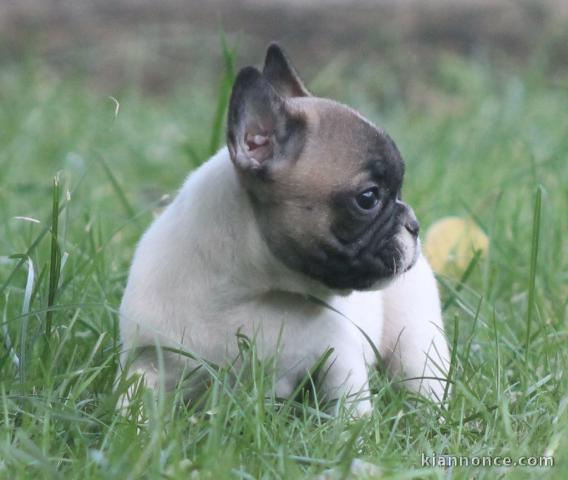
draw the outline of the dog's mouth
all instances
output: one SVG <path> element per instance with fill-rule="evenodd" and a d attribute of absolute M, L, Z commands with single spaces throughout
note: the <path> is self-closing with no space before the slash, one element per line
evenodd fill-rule
<path fill-rule="evenodd" d="M 344 291 L 352 291 L 379 290 L 387 286 L 398 277 L 412 268 L 418 259 L 419 247 L 416 247 L 412 257 L 409 262 L 406 252 L 399 246 L 397 241 L 393 238 L 388 243 L 384 243 L 373 251 L 368 249 L 354 256 L 347 251 L 339 251 L 328 246 L 322 246 L 318 249 L 309 253 L 305 252 L 300 256 L 302 258 L 300 271 L 310 277 L 322 283 L 327 287 L 333 290 Z"/>
<path fill-rule="evenodd" d="M 395 271 L 391 274 L 377 279 L 375 282 L 368 286 L 363 288 L 356 288 L 356 290 L 365 291 L 376 291 L 385 289 L 401 276 L 413 268 L 417 261 L 420 255 L 420 249 L 418 243 L 416 248 L 415 253 L 411 261 L 401 269 Z"/>
<path fill-rule="evenodd" d="M 331 236 L 317 240 L 313 238 L 308 242 L 305 238 L 301 241 L 293 236 L 278 236 L 277 242 L 269 238 L 267 243 L 275 256 L 288 267 L 323 285 L 327 288 L 339 292 L 373 290 L 384 288 L 400 275 L 412 267 L 418 258 L 418 249 L 416 245 L 416 239 L 405 233 L 404 226 L 399 218 L 392 216 L 385 222 L 374 226 L 355 238 L 342 238 L 333 231 Z"/>
<path fill-rule="evenodd" d="M 309 250 L 294 249 L 296 254 L 304 258 L 303 271 L 329 288 L 336 290 L 377 290 L 385 287 L 402 274 L 409 270 L 417 261 L 420 249 L 416 233 L 411 231 L 407 225 L 411 216 L 411 208 L 399 201 L 386 204 L 375 218 L 363 228 L 340 221 L 340 216 L 330 229 L 331 236 L 312 245 Z"/>

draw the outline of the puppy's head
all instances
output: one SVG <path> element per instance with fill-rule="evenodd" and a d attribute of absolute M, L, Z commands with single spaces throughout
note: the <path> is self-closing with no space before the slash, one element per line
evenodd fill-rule
<path fill-rule="evenodd" d="M 413 265 L 418 255 L 418 223 L 411 208 L 400 200 L 405 165 L 394 142 L 386 133 L 345 105 L 310 94 L 278 46 L 273 44 L 268 47 L 263 72 L 249 66 L 241 70 L 236 78 L 231 97 L 228 116 L 228 146 L 231 158 L 242 182 L 249 195 L 260 229 L 272 253 L 290 268 L 321 282 L 329 288 L 343 290 L 379 288 Z"/>

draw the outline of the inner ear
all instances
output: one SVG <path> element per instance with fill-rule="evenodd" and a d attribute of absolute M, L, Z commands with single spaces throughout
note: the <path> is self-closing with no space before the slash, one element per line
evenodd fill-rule
<path fill-rule="evenodd" d="M 294 68 L 284 52 L 277 43 L 271 43 L 267 50 L 263 70 L 263 75 L 277 91 L 283 97 L 299 97 L 311 95 L 305 86 Z"/>
<path fill-rule="evenodd" d="M 252 67 L 248 67 L 241 70 L 237 76 L 233 88 L 229 105 L 227 136 L 229 150 L 233 163 L 242 170 L 258 170 L 278 153 L 278 140 L 281 136 L 282 130 L 286 128 L 287 118 L 284 101 L 259 71 Z"/>

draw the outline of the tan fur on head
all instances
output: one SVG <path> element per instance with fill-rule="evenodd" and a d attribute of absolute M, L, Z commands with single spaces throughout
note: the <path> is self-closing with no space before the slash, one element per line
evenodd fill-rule
<path fill-rule="evenodd" d="M 308 93 L 298 75 L 281 51 L 272 45 L 269 49 L 263 73 L 249 66 L 239 72 L 231 97 L 228 120 L 228 141 L 231 158 L 251 199 L 258 222 L 270 249 L 287 266 L 336 289 L 367 289 L 392 279 L 412 266 L 417 256 L 416 229 L 406 228 L 410 223 L 417 225 L 412 210 L 399 200 L 404 170 L 404 163 L 393 141 L 380 129 L 350 108 L 335 101 L 316 97 Z M 365 212 L 357 207 L 357 196 L 366 193 L 376 197 L 377 207 Z M 263 142 L 253 143 L 253 138 L 259 138 Z"/>

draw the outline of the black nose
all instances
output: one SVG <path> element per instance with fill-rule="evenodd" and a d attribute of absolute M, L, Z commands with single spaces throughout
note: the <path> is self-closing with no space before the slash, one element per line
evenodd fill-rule
<path fill-rule="evenodd" d="M 413 210 L 409 205 L 405 203 L 398 199 L 396 202 L 402 210 L 401 215 L 404 222 L 404 226 L 411 235 L 417 237 L 419 233 L 420 227 L 419 223 Z"/>
<path fill-rule="evenodd" d="M 408 231 L 410 233 L 414 236 L 417 237 L 419 233 L 420 227 L 420 226 L 416 218 L 409 218 L 405 224 L 405 227 Z"/>

